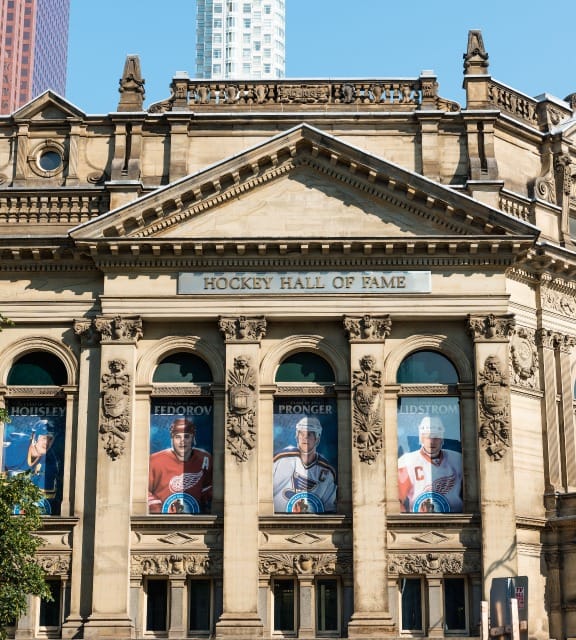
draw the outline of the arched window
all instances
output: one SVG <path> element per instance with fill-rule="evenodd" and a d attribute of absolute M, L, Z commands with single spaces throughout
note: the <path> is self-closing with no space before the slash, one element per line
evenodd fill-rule
<path fill-rule="evenodd" d="M 66 403 L 61 397 L 61 387 L 68 382 L 66 369 L 62 361 L 54 354 L 43 351 L 32 351 L 18 358 L 13 364 L 8 374 L 7 409 L 9 418 L 4 427 L 2 471 L 8 476 L 30 471 L 33 482 L 42 490 L 41 509 L 44 515 L 60 515 L 63 492 L 66 419 Z M 30 387 L 37 389 L 37 393 L 31 391 Z"/>
<path fill-rule="evenodd" d="M 189 352 L 177 352 L 166 357 L 158 363 L 153 375 L 154 386 L 151 404 L 149 476 L 148 485 L 148 513 L 175 514 L 210 513 L 212 496 L 213 408 L 211 385 L 213 379 L 210 367 L 203 359 Z"/>
<path fill-rule="evenodd" d="M 316 353 L 303 351 L 291 355 L 281 362 L 276 373 L 277 393 L 274 400 L 274 443 L 273 496 L 275 513 L 332 513 L 336 511 L 337 502 L 337 469 L 338 461 L 337 406 L 334 391 L 335 376 L 330 364 Z"/>
<path fill-rule="evenodd" d="M 398 478 L 400 507 L 403 512 L 419 513 L 442 512 L 462 512 L 462 468 L 460 414 L 460 404 L 457 385 L 459 381 L 457 370 L 449 359 L 436 351 L 422 350 L 407 356 L 401 364 L 397 373 L 397 382 L 401 385 L 398 403 Z"/>

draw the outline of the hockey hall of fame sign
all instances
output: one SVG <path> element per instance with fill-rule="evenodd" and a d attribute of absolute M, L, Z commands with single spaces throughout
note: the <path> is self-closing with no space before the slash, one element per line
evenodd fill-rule
<path fill-rule="evenodd" d="M 64 465 L 66 413 L 64 402 L 41 400 L 11 400 L 7 406 L 9 419 L 4 426 L 2 472 L 9 477 L 25 472 L 29 472 L 33 483 L 41 490 L 42 496 L 39 505 L 43 515 L 59 515 L 61 508 Z M 18 512 L 17 504 L 14 510 Z"/>
<path fill-rule="evenodd" d="M 338 447 L 337 440 L 337 419 L 336 400 L 324 398 L 276 398 L 274 402 L 274 428 L 273 497 L 275 513 L 332 513 L 336 512 Z"/>
<path fill-rule="evenodd" d="M 212 495 L 213 401 L 206 398 L 165 398 L 153 400 L 151 408 L 150 431 L 150 448 L 148 494 L 148 513 L 175 514 L 189 514 L 210 513 Z"/>
<path fill-rule="evenodd" d="M 462 469 L 460 411 L 458 398 L 444 397 L 405 397 L 399 399 L 398 412 L 398 480 L 401 511 L 417 513 L 462 512 Z"/>

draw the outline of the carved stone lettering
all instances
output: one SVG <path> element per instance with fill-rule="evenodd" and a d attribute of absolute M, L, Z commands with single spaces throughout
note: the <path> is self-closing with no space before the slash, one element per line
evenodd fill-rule
<path fill-rule="evenodd" d="M 381 372 L 375 368 L 375 359 L 371 356 L 364 356 L 360 361 L 360 369 L 353 372 L 353 443 L 359 455 L 360 460 L 369 464 L 373 463 L 382 448 L 382 438 L 383 426 L 381 412 L 381 397 L 382 393 Z"/>
<path fill-rule="evenodd" d="M 101 378 L 102 384 L 101 393 L 102 397 L 101 406 L 101 416 L 99 430 L 106 452 L 113 461 L 123 454 L 127 435 L 130 428 L 130 375 L 126 372 L 127 364 L 125 360 L 115 359 L 108 362 L 109 373 L 104 373 Z"/>
<path fill-rule="evenodd" d="M 490 458 L 496 461 L 502 459 L 510 445 L 510 391 L 501 360 L 495 354 L 486 358 L 483 369 L 479 374 L 478 395 L 479 399 L 480 429 L 479 435 Z"/>

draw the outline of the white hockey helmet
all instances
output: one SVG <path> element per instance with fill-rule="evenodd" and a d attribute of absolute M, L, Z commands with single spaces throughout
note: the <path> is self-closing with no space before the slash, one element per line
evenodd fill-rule
<path fill-rule="evenodd" d="M 318 418 L 311 416 L 303 416 L 297 423 L 295 427 L 296 433 L 300 431 L 306 431 L 315 433 L 317 439 L 320 439 L 322 432 L 322 426 Z"/>
<path fill-rule="evenodd" d="M 418 428 L 420 436 L 425 436 L 433 438 L 444 438 L 445 429 L 441 419 L 437 416 L 426 416 L 422 418 Z"/>

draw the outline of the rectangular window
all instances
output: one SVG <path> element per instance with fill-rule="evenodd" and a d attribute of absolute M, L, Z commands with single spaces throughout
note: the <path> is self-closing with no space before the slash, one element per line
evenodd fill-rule
<path fill-rule="evenodd" d="M 423 631 L 422 601 L 422 582 L 420 578 L 403 578 L 400 582 L 401 620 L 401 631 Z"/>
<path fill-rule="evenodd" d="M 296 629 L 296 608 L 295 604 L 296 592 L 294 580 L 275 580 L 273 584 L 274 616 L 273 628 L 275 632 L 290 633 L 295 633 Z"/>
<path fill-rule="evenodd" d="M 466 603 L 466 584 L 464 578 L 446 578 L 444 581 L 444 614 L 445 630 L 452 633 L 456 632 L 465 633 L 467 628 Z"/>
<path fill-rule="evenodd" d="M 50 591 L 52 597 L 52 601 L 41 600 L 39 616 L 39 626 L 45 630 L 59 628 L 61 623 L 61 605 L 62 601 L 61 594 L 61 582 L 58 580 L 47 580 L 46 583 Z"/>
<path fill-rule="evenodd" d="M 168 627 L 167 621 L 168 607 L 168 586 L 169 584 L 167 580 L 151 580 L 147 580 L 146 587 L 146 631 L 159 632 L 166 632 Z"/>
<path fill-rule="evenodd" d="M 220 18 L 214 18 L 213 23 L 213 27 L 216 29 L 221 29 L 222 27 L 222 19 Z"/>
<path fill-rule="evenodd" d="M 210 580 L 192 580 L 189 584 L 189 630 L 192 632 L 210 632 L 211 628 L 211 584 Z"/>
<path fill-rule="evenodd" d="M 251 13 L 251 4 L 249 3 L 244 3 L 243 6 L 243 13 Z"/>
<path fill-rule="evenodd" d="M 322 579 L 317 582 L 316 587 L 316 600 L 317 610 L 316 617 L 318 633 L 337 633 L 339 630 L 339 609 L 338 586 L 338 581 L 333 579 Z"/>
<path fill-rule="evenodd" d="M 245 29 L 250 29 L 251 25 L 251 19 L 249 18 L 245 18 L 243 21 L 243 25 Z"/>

